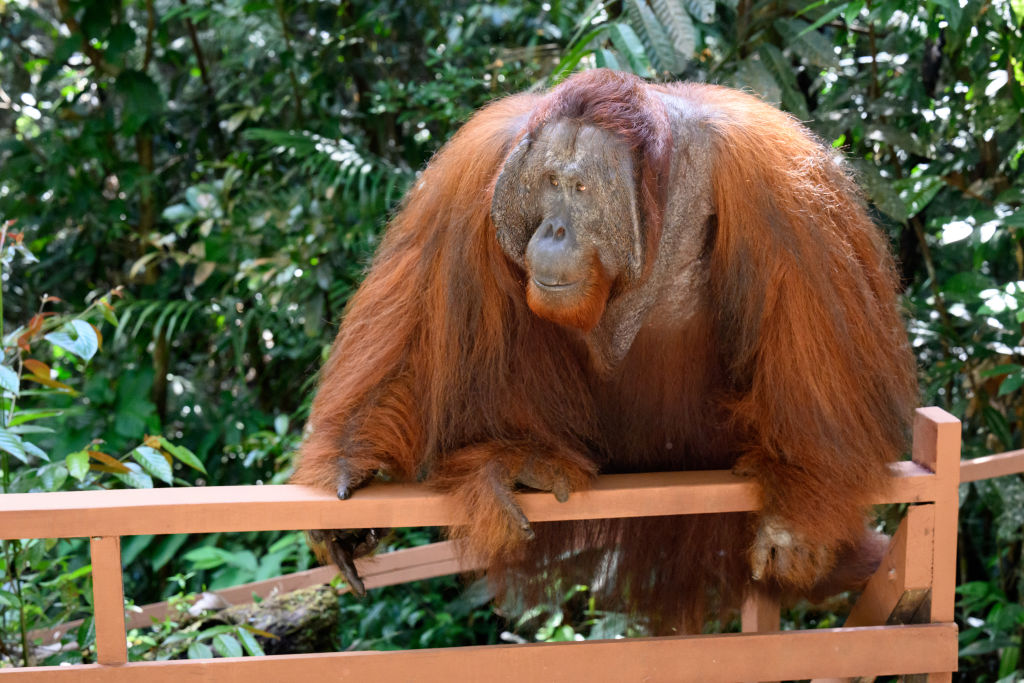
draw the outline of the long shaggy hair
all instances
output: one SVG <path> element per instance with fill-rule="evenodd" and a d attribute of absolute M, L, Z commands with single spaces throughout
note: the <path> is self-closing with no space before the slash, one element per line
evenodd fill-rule
<path fill-rule="evenodd" d="M 539 447 L 568 463 L 572 488 L 585 488 L 594 473 L 729 468 L 757 477 L 765 491 L 764 509 L 793 525 L 808 543 L 834 547 L 841 563 L 865 551 L 865 508 L 886 480 L 886 466 L 903 452 L 917 392 L 913 364 L 896 302 L 896 277 L 886 244 L 842 165 L 794 119 L 750 96 L 710 84 L 649 85 L 632 76 L 597 70 L 578 74 L 544 95 L 522 94 L 497 101 L 478 112 L 429 163 L 390 225 L 366 279 L 350 302 L 315 399 L 294 482 L 335 490 L 339 458 L 360 477 L 382 469 L 399 481 L 419 478 L 450 493 L 469 513 L 469 526 L 455 530 L 470 552 L 485 558 L 496 583 L 536 592 L 558 579 L 592 585 L 602 606 L 648 615 L 655 626 L 699 628 L 706 609 L 741 597 L 751 579 L 747 554 L 757 526 L 755 515 L 738 514 L 535 524 L 536 540 L 523 543 L 489 482 L 497 462 L 508 481 Z M 711 141 L 710 182 L 715 218 L 707 227 L 707 283 L 689 295 L 701 305 L 684 330 L 643 326 L 619 367 L 608 377 L 594 372 L 579 332 L 542 319 L 528 308 L 523 273 L 505 257 L 496 240 L 490 209 L 496 180 L 518 139 L 561 117 L 580 119 L 623 138 L 636 155 L 638 205 L 642 207 L 647 262 L 658 249 L 675 147 L 666 110 L 668 100 L 684 103 Z M 796 574 L 774 584 L 778 590 L 813 591 L 822 578 Z"/>

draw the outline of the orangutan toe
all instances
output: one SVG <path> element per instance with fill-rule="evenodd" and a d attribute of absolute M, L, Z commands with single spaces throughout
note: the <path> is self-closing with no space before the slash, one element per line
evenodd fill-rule
<path fill-rule="evenodd" d="M 353 467 L 350 462 L 344 458 L 337 458 L 337 474 L 335 479 L 337 496 L 340 500 L 345 500 L 349 498 L 355 490 L 365 485 L 372 476 L 372 473 L 368 473 Z"/>
<path fill-rule="evenodd" d="M 558 465 L 557 461 L 535 457 L 526 460 L 515 477 L 517 483 L 536 490 L 552 492 L 559 502 L 567 502 L 571 489 L 570 478 L 567 472 Z"/>
<path fill-rule="evenodd" d="M 314 541 L 325 541 L 329 557 L 342 573 L 352 592 L 362 598 L 366 592 L 364 583 L 359 575 L 355 565 L 355 560 L 369 554 L 378 546 L 387 529 L 371 529 L 343 530 L 322 530 L 309 532 Z"/>

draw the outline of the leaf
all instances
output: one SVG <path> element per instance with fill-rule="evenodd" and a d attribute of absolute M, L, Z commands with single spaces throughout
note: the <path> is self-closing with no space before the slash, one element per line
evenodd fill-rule
<path fill-rule="evenodd" d="M 275 433 L 279 436 L 285 436 L 288 430 L 289 422 L 287 415 L 282 414 L 275 417 L 274 424 Z"/>
<path fill-rule="evenodd" d="M 177 224 L 192 220 L 195 216 L 195 210 L 187 204 L 178 203 L 166 207 L 161 214 L 161 218 L 170 223 Z"/>
<path fill-rule="evenodd" d="M 162 437 L 158 437 L 161 447 L 177 459 L 188 466 L 201 472 L 207 474 L 205 467 L 196 455 L 186 447 L 174 444 Z"/>
<path fill-rule="evenodd" d="M 680 59 L 684 64 L 689 61 L 695 52 L 697 43 L 696 32 L 692 19 L 679 0 L 652 0 L 654 13 L 664 26 Z M 701 3 L 693 3 L 698 5 L 698 10 Z M 700 21 L 707 23 L 704 19 Z"/>
<path fill-rule="evenodd" d="M 620 22 L 610 25 L 609 34 L 613 44 L 620 53 L 626 56 L 632 71 L 638 75 L 644 75 L 652 70 L 641 41 L 634 31 L 628 24 Z"/>
<path fill-rule="evenodd" d="M 212 649 L 206 644 L 200 641 L 196 641 L 189 645 L 187 652 L 189 659 L 212 659 L 214 656 Z"/>
<path fill-rule="evenodd" d="M 78 392 L 73 389 L 69 386 L 61 382 L 51 379 L 48 377 L 42 377 L 32 374 L 24 377 L 23 379 L 41 384 L 46 386 L 64 391 L 73 396 L 77 396 Z"/>
<path fill-rule="evenodd" d="M 908 219 L 907 209 L 899 195 L 893 188 L 891 181 L 883 177 L 872 163 L 857 159 L 852 159 L 848 162 L 857 172 L 857 177 L 872 203 L 880 210 L 896 221 L 902 223 Z"/>
<path fill-rule="evenodd" d="M 1024 373 L 1018 372 L 1007 376 L 1000 385 L 998 392 L 998 396 L 1003 396 L 1018 390 L 1024 383 Z"/>
<path fill-rule="evenodd" d="M 991 277 L 972 271 L 964 271 L 954 275 L 940 285 L 943 293 L 959 301 L 968 302 L 979 300 L 979 293 L 985 290 L 994 288 L 995 284 Z"/>
<path fill-rule="evenodd" d="M 228 634 L 219 634 L 213 637 L 213 645 L 215 650 L 223 657 L 239 657 L 243 656 L 242 648 L 236 638 Z"/>
<path fill-rule="evenodd" d="M 1012 433 L 1005 417 L 998 411 L 990 405 L 986 405 L 982 409 L 984 421 L 1001 443 L 1003 449 L 1009 449 L 1013 448 L 1013 443 Z"/>
<path fill-rule="evenodd" d="M 139 464 L 132 462 L 128 463 L 122 463 L 131 471 L 128 473 L 113 473 L 114 477 L 131 488 L 142 489 L 149 489 L 153 488 L 153 481 L 149 474 L 143 472 Z"/>
<path fill-rule="evenodd" d="M 230 562 L 233 556 L 231 552 L 212 546 L 203 546 L 189 551 L 184 555 L 184 559 L 192 564 L 194 569 L 199 570 L 214 569 Z"/>
<path fill-rule="evenodd" d="M 65 465 L 57 463 L 52 463 L 39 468 L 39 473 L 40 479 L 44 487 L 48 491 L 57 491 L 61 489 L 68 476 L 68 471 Z"/>
<path fill-rule="evenodd" d="M 910 178 L 897 181 L 893 184 L 907 208 L 908 215 L 913 216 L 919 213 L 930 203 L 945 184 L 942 178 L 937 176 L 923 176 L 915 178 Z"/>
<path fill-rule="evenodd" d="M 687 10 L 694 18 L 703 23 L 709 23 L 713 21 L 715 16 L 715 4 L 714 0 L 683 0 Z"/>
<path fill-rule="evenodd" d="M 643 0 L 629 0 L 626 6 L 631 23 L 638 32 L 653 65 L 660 71 L 670 73 L 676 73 L 685 68 L 686 58 L 680 58 L 675 49 L 671 38 L 662 24 Z"/>
<path fill-rule="evenodd" d="M 216 263 L 211 261 L 204 261 L 197 266 L 193 278 L 193 283 L 198 286 L 205 282 L 216 269 Z"/>
<path fill-rule="evenodd" d="M 774 24 L 788 47 L 800 57 L 806 64 L 824 69 L 839 69 L 839 60 L 832 43 L 822 34 L 815 31 L 806 32 L 810 25 L 805 21 L 798 19 L 779 19 Z"/>
<path fill-rule="evenodd" d="M 0 365 L 0 390 L 11 394 L 15 397 L 19 395 L 19 379 L 17 373 L 11 368 L 4 365 Z"/>
<path fill-rule="evenodd" d="M 17 435 L 4 428 L 0 428 L 0 450 L 8 453 L 23 463 L 27 463 L 27 458 L 22 439 Z"/>
<path fill-rule="evenodd" d="M 115 91 L 123 97 L 122 132 L 127 136 L 134 135 L 142 126 L 158 117 L 164 109 L 164 99 L 158 86 L 148 74 L 137 70 L 128 69 L 121 72 L 117 77 L 115 84 Z"/>
<path fill-rule="evenodd" d="M 756 55 L 752 55 L 741 64 L 735 75 L 736 85 L 740 87 L 748 87 L 756 93 L 765 101 L 776 105 L 781 102 L 782 90 L 769 70 Z"/>
<path fill-rule="evenodd" d="M 42 419 L 61 415 L 64 411 L 49 409 L 31 409 L 27 410 L 18 410 L 10 422 L 10 426 L 12 427 L 38 419 Z"/>
<path fill-rule="evenodd" d="M 35 359 L 26 359 L 23 363 L 24 367 L 32 373 L 41 377 L 52 377 L 52 372 L 50 366 L 42 362 Z"/>
<path fill-rule="evenodd" d="M 169 484 L 173 482 L 173 472 L 170 464 L 165 456 L 158 451 L 150 447 L 142 445 L 135 448 L 132 452 L 132 457 L 148 474 Z"/>
<path fill-rule="evenodd" d="M 58 331 L 45 335 L 45 339 L 51 343 L 87 361 L 93 357 L 99 348 L 99 342 L 94 329 L 87 321 L 75 319 L 62 326 Z"/>
<path fill-rule="evenodd" d="M 131 471 L 124 463 L 105 453 L 94 450 L 88 450 L 87 453 L 94 459 L 101 463 L 102 463 L 115 472 L 126 473 L 130 473 Z"/>
<path fill-rule="evenodd" d="M 65 464 L 70 475 L 80 482 L 83 481 L 89 470 L 89 454 L 85 451 L 77 451 L 67 455 L 65 459 Z"/>
<path fill-rule="evenodd" d="M 241 641 L 242 645 L 250 656 L 263 656 L 265 653 L 252 633 L 243 625 L 237 632 L 238 637 Z"/>

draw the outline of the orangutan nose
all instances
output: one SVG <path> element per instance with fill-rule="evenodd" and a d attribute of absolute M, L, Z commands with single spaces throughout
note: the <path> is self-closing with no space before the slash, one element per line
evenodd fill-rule
<path fill-rule="evenodd" d="M 532 236 L 526 250 L 526 262 L 535 283 L 543 287 L 556 288 L 574 284 L 580 280 L 584 270 L 581 251 L 574 231 L 568 221 L 561 218 L 551 218 L 543 221 Z"/>

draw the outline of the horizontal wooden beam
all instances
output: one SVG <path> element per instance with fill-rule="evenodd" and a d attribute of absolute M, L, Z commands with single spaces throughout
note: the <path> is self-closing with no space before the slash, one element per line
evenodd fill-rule
<path fill-rule="evenodd" d="M 1017 450 L 961 461 L 961 483 L 1015 474 L 1024 472 L 1024 450 Z"/>
<path fill-rule="evenodd" d="M 259 680 L 312 680 L 397 681 L 414 679 L 419 683 L 448 683 L 457 680 L 521 683 L 525 681 L 697 681 L 708 683 L 743 680 L 802 679 L 826 676 L 848 677 L 954 671 L 957 666 L 957 630 L 954 623 L 710 636 L 684 636 L 561 643 L 485 646 L 388 652 L 360 652 L 132 663 L 113 667 L 88 665 L 0 670 L 0 681 L 28 683 L 137 683 L 178 683 L 183 682 L 248 683 Z"/>
<path fill-rule="evenodd" d="M 350 500 L 340 501 L 331 493 L 293 485 L 236 486 L 14 494 L 0 495 L 0 539 L 51 538 L 304 529 L 440 526 L 457 525 L 465 520 L 450 498 L 419 484 L 375 483 L 356 492 Z M 534 492 L 517 494 L 517 499 L 532 522 L 749 511 L 761 508 L 759 484 L 727 471 L 691 471 L 600 476 L 592 489 L 572 494 L 567 502 L 559 504 L 551 494 Z M 934 475 L 912 462 L 894 464 L 891 490 L 879 494 L 874 502 L 924 502 L 934 499 Z"/>
<path fill-rule="evenodd" d="M 427 545 L 397 550 L 357 559 L 356 566 L 367 590 L 476 570 L 481 568 L 479 563 L 458 554 L 453 541 L 444 541 Z M 251 582 L 209 592 L 217 595 L 230 605 L 252 602 L 254 595 L 264 599 L 274 595 L 328 583 L 339 573 L 337 567 L 330 565 L 284 575 L 263 581 Z M 126 614 L 127 629 L 149 627 L 155 620 L 160 621 L 172 614 L 169 600 L 136 607 Z M 41 640 L 43 644 L 59 641 L 62 636 L 81 625 L 83 620 L 77 619 L 51 627 L 29 631 L 29 641 Z M 338 588 L 339 594 L 351 590 L 346 584 Z"/>

